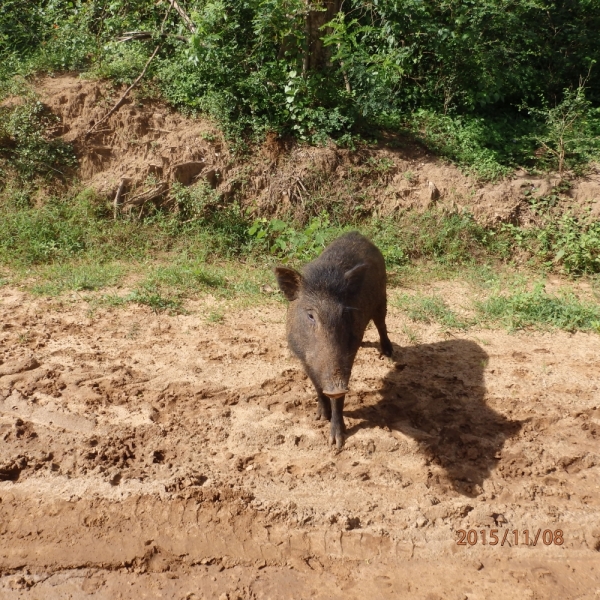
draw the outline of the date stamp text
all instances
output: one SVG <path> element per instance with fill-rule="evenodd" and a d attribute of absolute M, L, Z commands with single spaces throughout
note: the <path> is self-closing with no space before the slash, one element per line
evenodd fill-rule
<path fill-rule="evenodd" d="M 478 544 L 494 546 L 498 545 L 503 546 L 507 545 L 512 546 L 522 545 L 535 547 L 540 542 L 544 545 L 548 546 L 555 545 L 560 546 L 564 544 L 564 532 L 560 529 L 552 530 L 548 529 L 542 530 L 541 528 L 536 531 L 530 531 L 526 529 L 521 531 L 506 529 L 502 530 L 496 529 L 485 529 L 477 530 L 473 529 L 465 530 L 463 529 L 457 530 L 457 545 L 462 546 L 473 546 Z"/>

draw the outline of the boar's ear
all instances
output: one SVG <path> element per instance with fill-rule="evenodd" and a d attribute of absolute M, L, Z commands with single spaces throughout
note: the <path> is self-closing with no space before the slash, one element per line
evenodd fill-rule
<path fill-rule="evenodd" d="M 276 267 L 274 271 L 276 276 L 279 287 L 286 298 L 290 301 L 296 300 L 299 294 L 300 285 L 302 278 L 301 274 L 296 270 L 283 267 Z"/>
<path fill-rule="evenodd" d="M 360 263 L 360 264 L 345 272 L 344 277 L 347 282 L 350 289 L 353 289 L 359 286 L 361 282 L 368 265 L 364 263 Z"/>

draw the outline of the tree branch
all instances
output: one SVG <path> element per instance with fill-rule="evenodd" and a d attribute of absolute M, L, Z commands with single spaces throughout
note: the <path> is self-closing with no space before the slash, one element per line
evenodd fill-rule
<path fill-rule="evenodd" d="M 146 63 L 141 73 L 131 85 L 127 88 L 125 92 L 112 109 L 103 117 L 97 122 L 85 133 L 84 138 L 85 139 L 101 124 L 104 122 L 122 106 L 131 91 L 141 80 L 144 76 L 148 67 L 160 49 L 164 40 L 161 40 Z M 164 29 L 166 21 L 173 5 L 174 0 L 170 0 L 170 4 L 162 23 L 160 33 L 161 38 L 164 33 Z"/>
<path fill-rule="evenodd" d="M 194 34 L 198 31 L 190 18 L 181 7 L 176 0 L 167 0 L 170 4 L 179 14 L 192 34 Z"/>

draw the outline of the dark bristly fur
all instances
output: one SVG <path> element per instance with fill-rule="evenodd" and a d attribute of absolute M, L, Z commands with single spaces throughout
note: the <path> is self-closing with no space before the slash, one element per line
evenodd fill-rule
<path fill-rule="evenodd" d="M 353 363 L 368 323 L 373 320 L 379 332 L 382 352 L 385 356 L 391 356 L 392 348 L 385 325 L 386 307 L 386 276 L 384 259 L 380 251 L 368 239 L 355 231 L 342 236 L 327 247 L 319 257 L 304 267 L 302 274 L 292 269 L 277 266 L 275 273 L 281 290 L 290 302 L 287 319 L 287 336 L 290 349 L 301 361 L 317 392 L 318 398 L 317 419 L 326 418 L 331 420 L 330 443 L 342 447 L 344 440 L 343 406 Z"/>

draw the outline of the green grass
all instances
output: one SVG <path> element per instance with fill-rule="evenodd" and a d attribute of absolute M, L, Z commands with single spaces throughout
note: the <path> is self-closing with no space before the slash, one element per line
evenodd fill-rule
<path fill-rule="evenodd" d="M 421 214 L 407 212 L 393 218 L 366 218 L 352 222 L 336 220 L 325 211 L 302 226 L 291 220 L 253 221 L 237 205 L 217 206 L 213 191 L 202 187 L 176 190 L 179 212 L 156 211 L 140 219 L 112 219 L 111 207 L 87 189 L 49 198 L 42 207 L 33 207 L 25 186 L 17 193 L 14 188 L 0 191 L 0 263 L 11 281 L 20 281 L 35 293 L 53 297 L 69 291 L 84 292 L 109 306 L 135 302 L 150 306 L 154 311 L 183 311 L 186 300 L 204 294 L 248 304 L 263 296 L 260 289 L 264 283 L 274 287 L 272 265 L 283 262 L 298 267 L 317 256 L 332 239 L 353 228 L 367 234 L 383 252 L 392 285 L 461 277 L 491 297 L 487 304 L 478 307 L 478 319 L 508 323 L 512 328 L 545 322 L 556 327 L 592 330 L 598 318 L 591 306 L 579 313 L 591 315 L 587 320 L 569 320 L 581 303 L 569 295 L 549 299 L 537 293 L 513 291 L 527 289 L 528 275 L 515 276 L 511 257 L 529 255 L 528 272 L 544 274 L 551 270 L 571 276 L 592 275 L 600 273 L 600 231 L 597 224 L 566 217 L 527 230 L 512 226 L 487 229 L 466 213 L 447 214 L 435 208 Z M 418 296 L 398 298 L 397 302 L 415 321 L 436 322 L 447 329 L 466 329 L 471 321 L 459 316 L 439 297 Z M 126 279 L 131 293 L 99 295 L 104 288 L 122 284 Z M 507 306 L 512 306 L 513 313 L 499 311 Z M 514 286 L 509 296 L 500 291 Z M 531 307 L 530 313 L 523 312 L 526 305 Z M 544 315 L 536 321 L 534 314 Z"/>
<path fill-rule="evenodd" d="M 556 295 L 547 294 L 542 285 L 538 285 L 531 291 L 519 291 L 504 295 L 492 295 L 488 299 L 474 303 L 480 320 L 495 324 L 500 324 L 511 330 L 530 328 L 555 328 L 571 331 L 595 331 L 600 333 L 600 303 L 582 301 L 571 292 L 565 291 Z"/>
<path fill-rule="evenodd" d="M 458 316 L 447 304 L 443 299 L 437 296 L 425 296 L 404 294 L 395 299 L 393 304 L 404 311 L 411 320 L 426 323 L 438 323 L 442 326 L 449 329 L 465 329 L 469 327 L 469 322 Z"/>
<path fill-rule="evenodd" d="M 213 324 L 222 323 L 224 320 L 224 313 L 220 310 L 212 310 L 207 314 L 206 318 L 206 322 L 209 323 Z"/>
<path fill-rule="evenodd" d="M 119 264 L 85 263 L 67 263 L 65 264 L 52 264 L 37 270 L 35 274 L 36 283 L 29 288 L 36 294 L 46 296 L 56 296 L 66 291 L 94 291 L 117 284 L 121 279 L 125 271 L 125 267 Z"/>
<path fill-rule="evenodd" d="M 209 266 L 205 262 L 182 260 L 180 259 L 173 264 L 159 266 L 152 268 L 145 279 L 144 285 L 151 287 L 161 287 L 174 288 L 184 293 L 197 293 L 201 291 L 226 287 L 227 283 L 223 275 L 218 268 Z"/>
<path fill-rule="evenodd" d="M 600 332 L 600 298 L 593 285 L 591 295 L 594 299 L 578 297 L 570 288 L 563 288 L 551 295 L 545 291 L 543 283 L 539 283 L 531 290 L 529 284 L 530 276 L 520 273 L 506 273 L 496 277 L 491 289 L 486 279 L 483 286 L 475 278 L 482 273 L 477 269 L 472 269 L 473 277 L 469 277 L 469 270 L 458 278 L 463 281 L 469 281 L 475 295 L 484 295 L 484 300 L 475 300 L 468 306 L 469 316 L 463 317 L 450 307 L 446 301 L 438 295 L 402 294 L 392 299 L 390 304 L 399 309 L 413 321 L 427 324 L 436 323 L 446 330 L 464 330 L 474 327 L 503 327 L 510 331 L 528 329 Z M 406 327 L 404 332 L 414 344 L 413 338 L 418 340 L 418 335 L 410 328 Z"/>
<path fill-rule="evenodd" d="M 125 299 L 128 302 L 132 302 L 148 306 L 155 312 L 159 312 L 166 311 L 172 314 L 177 314 L 184 313 L 182 298 L 175 295 L 173 296 L 166 295 L 158 289 L 150 286 L 146 286 L 142 285 L 129 294 Z"/>

